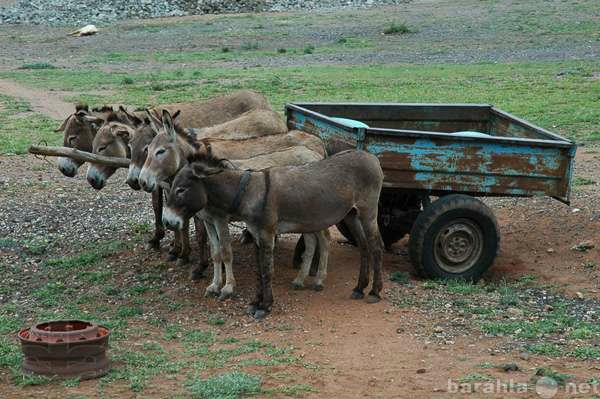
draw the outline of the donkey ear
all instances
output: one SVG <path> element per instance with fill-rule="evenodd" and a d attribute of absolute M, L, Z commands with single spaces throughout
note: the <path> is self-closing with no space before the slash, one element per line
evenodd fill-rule
<path fill-rule="evenodd" d="M 149 109 L 146 109 L 146 111 L 148 118 L 149 123 L 151 127 L 154 132 L 159 133 L 161 129 L 161 121 L 156 118 Z"/>
<path fill-rule="evenodd" d="M 171 141 L 175 142 L 176 138 L 176 133 L 175 128 L 172 117 L 168 110 L 166 110 L 166 109 L 162 111 L 162 120 L 165 131 L 169 137 Z"/>
<path fill-rule="evenodd" d="M 72 117 L 74 115 L 70 115 L 64 120 L 58 128 L 53 131 L 55 132 L 59 132 L 64 131 L 68 122 Z"/>
<path fill-rule="evenodd" d="M 114 134 L 114 135 L 121 138 L 127 143 L 128 143 L 131 137 L 131 133 L 128 129 L 120 128 L 112 133 Z"/>
<path fill-rule="evenodd" d="M 75 115 L 77 119 L 81 122 L 86 123 L 90 123 L 98 125 L 102 125 L 104 123 L 104 119 L 94 116 L 88 114 L 87 112 L 83 111 L 78 111 Z"/>
<path fill-rule="evenodd" d="M 177 120 L 181 115 L 181 110 L 177 110 L 172 116 L 172 120 L 175 122 L 177 122 Z"/>

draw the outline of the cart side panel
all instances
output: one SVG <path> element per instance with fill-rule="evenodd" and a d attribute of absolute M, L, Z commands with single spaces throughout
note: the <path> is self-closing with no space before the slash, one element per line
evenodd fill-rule
<path fill-rule="evenodd" d="M 568 203 L 569 191 L 568 173 L 572 160 L 570 148 L 525 145 L 514 143 L 500 143 L 472 140 L 455 140 L 436 137 L 428 137 L 424 138 L 375 134 L 367 131 L 365 149 L 379 157 L 385 176 L 385 185 L 391 187 L 431 191 L 436 193 L 459 192 L 475 195 L 508 195 L 521 196 L 550 195 Z"/>

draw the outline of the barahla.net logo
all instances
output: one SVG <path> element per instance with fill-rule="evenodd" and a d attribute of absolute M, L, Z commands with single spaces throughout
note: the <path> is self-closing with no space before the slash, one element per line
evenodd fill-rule
<path fill-rule="evenodd" d="M 534 383 L 530 383 L 517 382 L 511 379 L 507 381 L 498 379 L 494 381 L 476 382 L 469 383 L 459 382 L 448 379 L 447 389 L 447 393 L 452 394 L 468 394 L 472 393 L 485 394 L 512 394 L 516 395 L 534 392 L 542 399 L 551 399 L 560 391 L 567 395 L 576 395 L 585 394 L 600 395 L 600 385 L 596 384 L 582 383 L 568 383 L 563 386 L 559 385 L 556 380 L 550 377 L 545 376 L 540 378 Z"/>

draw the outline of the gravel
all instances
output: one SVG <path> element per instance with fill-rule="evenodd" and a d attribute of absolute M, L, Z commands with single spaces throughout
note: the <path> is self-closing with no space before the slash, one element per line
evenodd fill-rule
<path fill-rule="evenodd" d="M 89 0 L 79 0 L 74 7 L 72 2 L 65 0 L 20 0 L 16 4 L 0 9 L 0 23 L 11 24 L 27 23 L 39 25 L 53 25 L 57 26 L 68 25 L 77 26 L 87 24 L 101 24 L 123 19 L 164 17 L 175 16 L 251 12 L 302 10 L 315 10 L 345 8 L 350 7 L 359 8 L 408 3 L 409 0 L 327 0 L 323 1 L 307 0 L 244 0 L 238 1 L 230 0 L 107 0 L 100 2 Z"/>

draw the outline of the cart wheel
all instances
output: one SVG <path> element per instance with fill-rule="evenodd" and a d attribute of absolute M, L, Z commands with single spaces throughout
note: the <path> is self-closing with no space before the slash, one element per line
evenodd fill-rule
<path fill-rule="evenodd" d="M 499 241 L 499 234 L 496 219 L 491 210 L 482 202 L 472 197 L 465 195 L 453 194 L 441 198 L 425 208 L 417 218 L 411 232 L 409 247 L 409 255 L 412 263 L 423 276 L 429 278 L 451 278 L 477 281 L 492 264 L 497 254 Z"/>
<path fill-rule="evenodd" d="M 294 251 L 293 260 L 293 268 L 297 270 L 300 269 L 302 261 L 302 254 L 304 253 L 305 247 L 304 241 L 304 237 L 301 235 L 297 243 Z M 313 258 L 310 271 L 310 276 L 316 276 L 318 269 L 319 261 L 320 257 L 319 252 L 317 247 Z"/>

